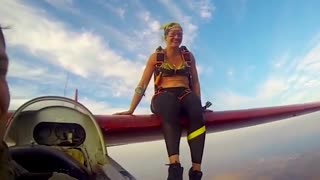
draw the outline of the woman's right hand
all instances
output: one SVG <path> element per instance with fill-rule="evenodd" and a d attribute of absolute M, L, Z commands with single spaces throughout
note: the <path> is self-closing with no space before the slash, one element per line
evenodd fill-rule
<path fill-rule="evenodd" d="M 112 114 L 115 115 L 131 115 L 134 113 L 132 111 L 128 110 L 127 111 L 119 112 Z"/>

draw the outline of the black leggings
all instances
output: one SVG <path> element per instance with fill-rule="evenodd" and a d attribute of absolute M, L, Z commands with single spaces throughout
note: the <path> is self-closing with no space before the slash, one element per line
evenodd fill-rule
<path fill-rule="evenodd" d="M 180 125 L 180 116 L 183 112 L 185 114 L 188 120 L 188 143 L 190 148 L 191 154 L 191 158 L 193 163 L 201 163 L 202 159 L 205 141 L 205 129 L 203 115 L 203 109 L 199 97 L 192 92 L 186 93 L 186 88 L 179 87 L 177 88 L 170 88 L 162 89 L 160 93 L 156 94 L 153 98 L 151 104 L 152 109 L 155 114 L 159 115 L 162 120 L 162 128 L 167 149 L 168 155 L 170 156 L 179 154 L 180 139 L 181 137 L 182 129 Z"/>

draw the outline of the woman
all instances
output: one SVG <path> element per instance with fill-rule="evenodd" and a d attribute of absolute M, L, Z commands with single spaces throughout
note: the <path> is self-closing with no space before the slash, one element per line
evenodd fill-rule
<path fill-rule="evenodd" d="M 184 48 L 180 47 L 183 37 L 183 30 L 179 23 L 172 22 L 164 26 L 164 37 L 166 44 L 166 49 L 158 48 L 157 52 L 152 54 L 149 58 L 141 79 L 135 91 L 129 111 L 115 113 L 119 115 L 131 115 L 134 111 L 142 98 L 153 74 L 155 75 L 155 86 L 156 90 L 151 103 L 151 108 L 154 113 L 160 116 L 162 120 L 162 127 L 165 141 L 169 158 L 168 180 L 175 179 L 182 179 L 183 169 L 180 164 L 179 155 L 179 147 L 181 135 L 180 118 L 181 112 L 184 112 L 189 121 L 188 136 L 188 142 L 191 151 L 192 165 L 189 171 L 189 176 L 191 180 L 201 179 L 202 175 L 201 168 L 201 164 L 205 140 L 205 129 L 203 117 L 203 110 L 201 103 L 200 85 L 194 56 Z"/>

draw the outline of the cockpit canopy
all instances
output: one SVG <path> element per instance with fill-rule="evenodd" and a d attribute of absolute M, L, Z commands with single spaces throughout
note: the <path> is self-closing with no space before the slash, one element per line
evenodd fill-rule
<path fill-rule="evenodd" d="M 76 148 L 81 149 L 86 152 L 88 152 L 88 156 L 97 161 L 105 161 L 106 149 L 102 133 L 91 112 L 84 106 L 78 102 L 64 97 L 50 96 L 46 96 L 37 98 L 36 98 L 25 103 L 15 112 L 9 120 L 9 123 L 4 138 L 9 146 L 39 145 L 43 145 L 61 148 Z"/>

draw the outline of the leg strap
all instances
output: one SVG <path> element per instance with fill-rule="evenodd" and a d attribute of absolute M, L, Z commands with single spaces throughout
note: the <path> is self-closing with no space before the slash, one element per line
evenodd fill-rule
<path fill-rule="evenodd" d="M 155 113 L 155 110 L 153 106 L 153 101 L 156 96 L 164 92 L 166 91 L 164 91 L 160 88 L 159 88 L 152 97 L 150 107 L 152 113 Z"/>
<path fill-rule="evenodd" d="M 182 101 L 183 98 L 187 96 L 187 95 L 191 93 L 191 90 L 189 89 L 187 89 L 183 91 L 178 97 L 179 101 Z"/>
<path fill-rule="evenodd" d="M 158 95 L 161 93 L 166 92 L 161 88 L 159 88 L 155 93 L 152 98 L 152 100 Z"/>
<path fill-rule="evenodd" d="M 196 130 L 189 134 L 187 138 L 188 140 L 189 141 L 201 135 L 202 133 L 203 135 L 206 131 L 206 127 L 204 126 L 202 126 L 202 127 Z"/>

